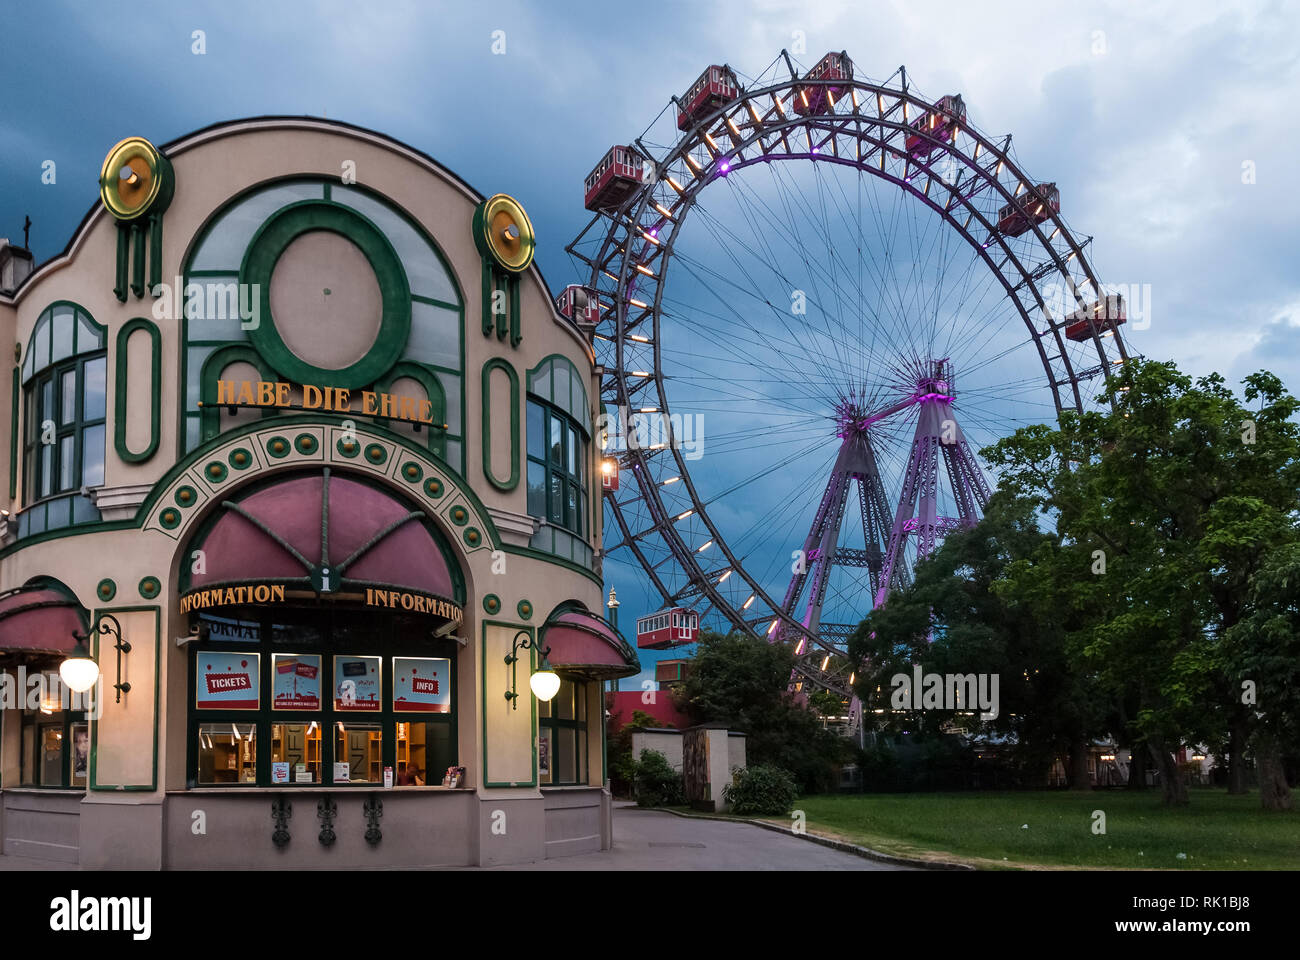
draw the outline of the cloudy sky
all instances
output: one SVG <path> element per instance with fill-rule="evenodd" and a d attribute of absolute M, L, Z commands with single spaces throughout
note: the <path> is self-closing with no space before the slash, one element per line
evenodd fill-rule
<path fill-rule="evenodd" d="M 545 3 L 257 2 L 91 4 L 47 0 L 9 6 L 0 42 L 6 89 L 0 101 L 0 236 L 20 237 L 24 214 L 33 219 L 32 246 L 39 262 L 59 252 L 96 198 L 98 169 L 109 145 L 130 134 L 162 143 L 219 120 L 267 114 L 323 115 L 383 131 L 434 156 L 486 194 L 503 191 L 522 199 L 539 232 L 539 262 L 553 288 L 578 279 L 563 248 L 585 223 L 580 181 L 608 146 L 638 134 L 709 63 L 728 61 L 744 74 L 756 75 L 783 49 L 806 43 L 805 65 L 831 49 L 847 49 L 860 75 L 882 80 L 904 63 L 915 87 L 932 96 L 961 91 L 973 123 L 988 134 L 1014 133 L 1015 155 L 1030 174 L 1059 184 L 1063 210 L 1076 233 L 1096 237 L 1089 253 L 1099 275 L 1108 282 L 1151 285 L 1152 325 L 1130 335 L 1131 348 L 1198 374 L 1218 370 L 1232 379 L 1264 366 L 1300 385 L 1300 194 L 1296 187 L 1300 92 L 1300 4 L 1284 2 L 917 2 L 660 2 L 642 5 L 554 0 Z M 41 184 L 42 163 L 56 162 L 57 183 Z M 505 55 L 492 54 L 494 31 L 504 31 Z M 206 54 L 193 53 L 195 30 L 205 31 Z M 625 619 L 637 604 L 638 588 L 629 583 Z"/>

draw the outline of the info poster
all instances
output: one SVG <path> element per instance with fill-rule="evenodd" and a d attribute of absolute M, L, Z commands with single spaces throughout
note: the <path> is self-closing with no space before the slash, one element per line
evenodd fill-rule
<path fill-rule="evenodd" d="M 368 712 L 380 712 L 382 705 L 381 692 L 381 658 L 377 656 L 342 656 L 336 655 L 333 660 L 334 706 L 335 711 Z"/>
<path fill-rule="evenodd" d="M 442 658 L 394 658 L 394 711 L 399 712 L 450 713 L 450 660 Z"/>
<path fill-rule="evenodd" d="M 199 651 L 196 656 L 197 668 L 195 709 L 220 710 L 257 710 L 259 706 L 259 653 Z"/>
<path fill-rule="evenodd" d="M 320 655 L 273 654 L 273 689 L 272 710 L 316 711 L 321 709 L 320 672 Z"/>

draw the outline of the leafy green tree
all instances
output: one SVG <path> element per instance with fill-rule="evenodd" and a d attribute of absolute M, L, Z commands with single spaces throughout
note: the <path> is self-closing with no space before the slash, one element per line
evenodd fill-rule
<path fill-rule="evenodd" d="M 795 657 L 787 644 L 773 644 L 738 633 L 722 634 L 701 630 L 691 671 L 675 692 L 679 708 L 688 713 L 696 723 L 719 722 L 746 733 L 747 763 L 772 765 L 790 772 L 803 793 L 829 790 L 833 783 L 833 767 L 847 755 L 848 741 L 827 730 L 819 717 L 788 690 Z"/>
<path fill-rule="evenodd" d="M 1114 409 L 1062 416 L 1059 428 L 1036 425 L 1001 441 L 984 453 L 1000 470 L 1000 488 L 1031 501 L 1054 521 L 1061 548 L 1052 565 L 1020 563 L 1003 589 L 1007 597 L 1030 597 L 1046 582 L 1060 589 L 1061 608 L 1081 615 L 1068 629 L 1067 648 L 1076 669 L 1095 677 L 1120 709 L 1130 704 L 1137 714 L 1126 719 L 1133 733 L 1147 745 L 1160 770 L 1166 803 L 1187 803 L 1186 786 L 1172 754 L 1180 738 L 1209 737 L 1226 722 L 1237 730 L 1231 755 L 1239 765 L 1248 717 L 1228 696 L 1224 634 L 1251 609 L 1251 580 L 1269 550 L 1296 538 L 1295 510 L 1300 451 L 1300 433 L 1293 419 L 1298 405 L 1272 374 L 1258 373 L 1246 379 L 1245 401 L 1259 403 L 1259 410 L 1247 410 L 1216 374 L 1193 381 L 1168 363 L 1130 363 L 1104 392 Z"/>
<path fill-rule="evenodd" d="M 1272 810 L 1291 810 L 1293 802 L 1283 767 L 1283 745 L 1300 743 L 1300 544 L 1290 543 L 1268 555 L 1250 586 L 1253 609 L 1226 632 L 1224 658 L 1232 685 L 1253 710 L 1258 712 L 1253 734 L 1258 765 L 1262 806 Z"/>
<path fill-rule="evenodd" d="M 912 676 L 912 664 L 919 664 L 926 673 L 999 676 L 999 708 L 996 717 L 983 724 L 988 731 L 1013 735 L 1012 757 L 1029 782 L 1043 782 L 1054 756 L 1071 755 L 1071 786 L 1088 790 L 1087 750 L 1090 738 L 1104 728 L 1095 682 L 1070 667 L 1066 642 L 1070 626 L 1086 616 L 1062 608 L 1072 583 L 1062 584 L 1060 573 L 1044 574 L 1071 567 L 1056 536 L 1042 529 L 1033 502 L 1000 492 L 991 500 L 981 521 L 974 528 L 949 535 L 934 555 L 917 566 L 913 585 L 891 594 L 888 603 L 871 613 L 849 642 L 849 654 L 861 665 L 857 693 L 869 710 L 883 709 L 883 728 L 890 733 L 906 729 L 934 734 L 948 720 L 967 728 L 980 722 L 968 714 L 948 711 L 892 712 L 892 676 Z M 1018 575 L 1021 579 L 1008 591 L 1006 578 Z"/>

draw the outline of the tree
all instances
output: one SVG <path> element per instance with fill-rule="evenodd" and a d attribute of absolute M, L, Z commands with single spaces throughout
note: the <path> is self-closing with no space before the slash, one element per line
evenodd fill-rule
<path fill-rule="evenodd" d="M 1116 706 L 1134 705 L 1131 730 L 1146 743 L 1160 770 L 1166 803 L 1185 804 L 1189 796 L 1172 752 L 1180 737 L 1209 735 L 1227 719 L 1240 730 L 1249 719 L 1227 697 L 1224 636 L 1250 610 L 1251 580 L 1266 552 L 1297 538 L 1295 512 L 1300 450 L 1300 428 L 1292 421 L 1298 406 L 1274 376 L 1261 372 L 1246 379 L 1245 399 L 1261 403 L 1258 411 L 1247 411 L 1216 374 L 1193 381 L 1169 363 L 1133 362 L 1109 384 L 1103 395 L 1111 410 L 1063 415 L 1058 428 L 1039 426 L 1023 429 L 984 452 L 1001 471 L 1000 488 L 1031 501 L 1054 521 L 1063 559 L 1074 566 L 1054 573 L 1073 577 L 1077 586 L 1063 595 L 1068 610 L 1088 613 L 1068 638 L 1076 668 L 1095 674 Z M 1009 595 L 1032 596 L 1041 567 L 1013 574 Z M 1240 763 L 1241 736 L 1233 753 Z"/>
<path fill-rule="evenodd" d="M 701 630 L 691 672 L 675 693 L 679 707 L 689 714 L 696 723 L 719 722 L 746 733 L 747 763 L 777 766 L 790 772 L 804 792 L 824 791 L 832 787 L 833 767 L 846 754 L 847 742 L 825 728 L 818 716 L 788 690 L 795 657 L 787 644 L 772 644 L 740 633 L 721 634 Z"/>
<path fill-rule="evenodd" d="M 1098 692 L 1088 676 L 1071 669 L 1066 641 L 1074 621 L 1063 597 L 1074 585 L 1057 572 L 1074 564 L 1062 560 L 1059 538 L 1041 528 L 1033 502 L 1001 491 L 989 502 L 982 520 L 972 529 L 951 534 L 932 556 L 918 565 L 912 585 L 890 595 L 888 603 L 872 612 L 849 641 L 849 653 L 860 666 L 859 696 L 868 709 L 891 710 L 891 678 L 899 673 L 910 677 L 913 663 L 932 673 L 998 675 L 1000 704 L 996 717 L 984 724 L 987 729 L 1013 737 L 1012 756 L 1031 782 L 1043 782 L 1054 756 L 1069 753 L 1071 786 L 1077 789 L 1090 789 L 1087 760 L 1090 738 L 1103 728 Z M 954 711 L 886 712 L 885 729 L 904 727 L 934 733 L 943 722 L 954 719 Z M 966 727 L 979 722 L 963 714 L 959 725 Z"/>
<path fill-rule="evenodd" d="M 1270 553 L 1250 585 L 1253 610 L 1227 631 L 1224 658 L 1233 684 L 1245 703 L 1258 712 L 1253 737 L 1258 764 L 1262 807 L 1271 810 L 1291 810 L 1293 803 L 1282 762 L 1283 745 L 1300 742 L 1300 544 L 1290 543 Z"/>

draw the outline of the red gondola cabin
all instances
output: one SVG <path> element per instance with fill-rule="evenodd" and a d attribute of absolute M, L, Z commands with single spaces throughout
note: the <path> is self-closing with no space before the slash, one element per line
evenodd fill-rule
<path fill-rule="evenodd" d="M 585 205 L 588 210 L 596 211 L 620 207 L 641 185 L 644 178 L 644 159 L 633 146 L 613 146 L 585 180 Z"/>
<path fill-rule="evenodd" d="M 595 293 L 585 286 L 577 284 L 569 284 L 555 299 L 555 305 L 558 312 L 576 323 L 594 326 L 598 324 L 600 315 L 599 302 Z"/>
<path fill-rule="evenodd" d="M 637 620 L 637 644 L 638 648 L 657 649 L 665 649 L 695 642 L 698 629 L 698 614 L 688 608 L 674 607 L 660 610 Z"/>
<path fill-rule="evenodd" d="M 795 95 L 793 105 L 796 112 L 802 116 L 819 115 L 829 111 L 833 101 L 837 101 L 848 85 L 829 84 L 800 87 Z M 853 77 L 853 65 L 845 52 L 833 53 L 827 54 L 805 75 L 805 80 L 833 81 L 837 80 L 848 81 Z"/>
<path fill-rule="evenodd" d="M 732 70 L 725 65 L 710 65 L 680 99 L 677 124 L 680 130 L 687 131 L 710 112 L 738 98 L 742 89 Z"/>
<path fill-rule="evenodd" d="M 1065 334 L 1068 339 L 1078 342 L 1084 342 L 1091 339 L 1090 321 L 1096 328 L 1099 334 L 1103 334 L 1126 322 L 1125 307 L 1122 296 L 1117 294 L 1107 296 L 1086 307 L 1069 314 L 1066 318 Z"/>
<path fill-rule="evenodd" d="M 906 139 L 906 149 L 910 157 L 921 159 L 927 158 L 936 146 L 932 139 L 946 144 L 952 140 L 960 125 L 964 124 L 966 119 L 966 108 L 960 95 L 949 95 L 941 98 L 932 109 L 911 123 L 911 129 L 916 132 L 909 133 Z"/>
<path fill-rule="evenodd" d="M 997 228 L 1000 233 L 1012 237 L 1019 236 L 1028 231 L 1034 225 L 1041 223 L 1060 210 L 1059 191 L 1054 183 L 1045 183 L 1029 189 L 1000 209 Z"/>

